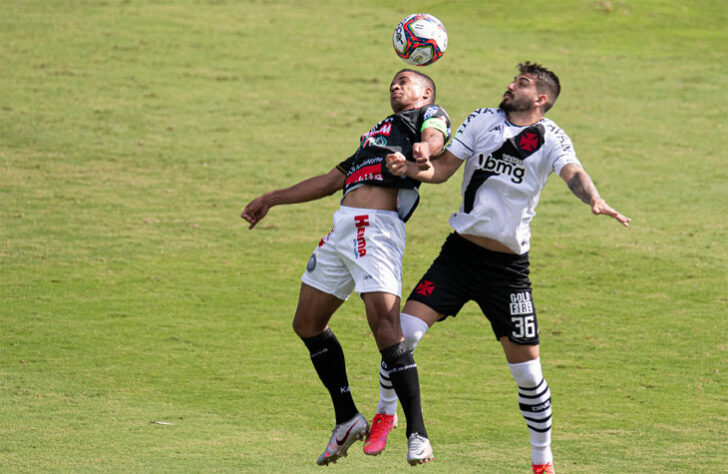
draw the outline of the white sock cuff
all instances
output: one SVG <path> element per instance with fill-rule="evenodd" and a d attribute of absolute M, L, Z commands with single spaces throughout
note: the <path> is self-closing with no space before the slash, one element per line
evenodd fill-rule
<path fill-rule="evenodd" d="M 515 364 L 508 363 L 509 368 L 515 381 L 519 387 L 529 388 L 537 386 L 543 380 L 542 367 L 541 369 L 540 357 L 529 361 Z"/>
<path fill-rule="evenodd" d="M 414 350 L 419 342 L 428 330 L 429 326 L 426 322 L 419 318 L 406 313 L 400 313 L 400 322 L 405 340 L 407 345 L 410 350 Z"/>

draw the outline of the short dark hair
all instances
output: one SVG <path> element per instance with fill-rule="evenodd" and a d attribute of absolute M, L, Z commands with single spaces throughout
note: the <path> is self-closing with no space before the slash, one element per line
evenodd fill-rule
<path fill-rule="evenodd" d="M 436 96 L 436 86 L 434 82 L 430 77 L 423 73 L 416 70 L 406 68 L 397 72 L 394 77 L 396 77 L 400 74 L 404 72 L 410 72 L 415 74 L 420 80 L 421 84 L 427 87 L 431 88 L 432 92 L 431 103 L 435 104 Z"/>
<path fill-rule="evenodd" d="M 547 94 L 548 100 L 544 107 L 544 113 L 548 111 L 554 104 L 560 93 L 561 88 L 559 79 L 556 74 L 540 64 L 527 61 L 524 63 L 519 63 L 518 66 L 521 74 L 529 74 L 535 76 L 536 80 L 536 88 L 539 93 Z"/>

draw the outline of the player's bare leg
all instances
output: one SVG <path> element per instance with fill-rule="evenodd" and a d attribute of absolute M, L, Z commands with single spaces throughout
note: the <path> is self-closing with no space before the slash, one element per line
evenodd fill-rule
<path fill-rule="evenodd" d="M 518 387 L 519 401 L 520 408 L 530 432 L 532 448 L 532 466 L 534 473 L 553 474 L 553 458 L 551 448 L 551 399 L 550 390 L 542 373 L 538 345 L 520 345 L 514 343 L 504 336 L 500 341 L 503 347 L 510 370 Z"/>
<path fill-rule="evenodd" d="M 350 392 L 347 375 L 343 350 L 335 336 L 328 326 L 328 322 L 333 314 L 343 302 L 334 296 L 320 291 L 306 284 L 302 284 L 297 308 L 292 327 L 308 348 L 312 362 L 322 382 L 329 392 L 334 406 L 336 424 L 325 450 L 316 461 L 318 465 L 326 465 L 346 455 L 348 449 L 355 441 L 364 437 L 368 430 L 368 425 L 363 416 L 359 414 Z"/>

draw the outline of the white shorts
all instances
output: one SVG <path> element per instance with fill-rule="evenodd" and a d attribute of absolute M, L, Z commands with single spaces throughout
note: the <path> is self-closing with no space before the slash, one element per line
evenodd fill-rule
<path fill-rule="evenodd" d="M 384 292 L 401 296 L 401 274 L 406 238 L 405 225 L 395 211 L 365 209 L 342 206 L 333 214 L 333 230 L 322 239 L 310 258 L 306 270 L 300 279 L 306 284 L 326 293 L 331 294 L 342 300 L 346 300 L 354 289 L 359 294 L 373 292 Z"/>

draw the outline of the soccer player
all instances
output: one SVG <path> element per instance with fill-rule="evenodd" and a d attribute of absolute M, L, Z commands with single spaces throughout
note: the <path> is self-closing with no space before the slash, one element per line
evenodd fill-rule
<path fill-rule="evenodd" d="M 386 169 L 386 156 L 395 152 L 406 159 L 427 162 L 430 156 L 440 154 L 450 135 L 450 122 L 445 110 L 435 104 L 436 92 L 435 83 L 427 76 L 412 69 L 398 71 L 389 86 L 392 114 L 363 134 L 357 151 L 325 174 L 259 196 L 246 206 L 241 217 L 250 223 L 251 230 L 274 205 L 306 202 L 332 194 L 343 188 L 342 206 L 334 213 L 332 231 L 322 238 L 309 260 L 303 275 L 298 304 L 292 327 L 309 350 L 311 360 L 333 403 L 336 424 L 326 448 L 316 462 L 320 465 L 327 465 L 345 455 L 351 444 L 365 436 L 369 429 L 367 421 L 357 410 L 349 388 L 343 350 L 328 324 L 332 315 L 355 289 L 364 302 L 367 319 L 382 357 L 382 366 L 389 370 L 393 389 L 401 401 L 407 422 L 408 462 L 415 465 L 432 459 L 432 451 L 422 416 L 417 368 L 411 352 L 404 341 L 399 320 L 401 289 L 401 267 L 405 244 L 405 222 L 417 207 L 419 182 L 404 176 L 395 176 Z"/>
<path fill-rule="evenodd" d="M 400 317 L 405 340 L 411 350 L 435 322 L 456 315 L 467 301 L 474 300 L 489 320 L 496 337 L 502 345 L 508 365 L 517 386 L 519 406 L 529 430 L 532 449 L 532 468 L 535 473 L 553 473 L 553 458 L 551 448 L 551 397 L 549 387 L 543 375 L 539 355 L 539 333 L 529 277 L 530 222 L 534 215 L 540 192 L 552 172 L 558 174 L 577 197 L 590 206 L 592 213 L 610 216 L 626 227 L 631 220 L 612 208 L 600 196 L 592 181 L 577 159 L 571 140 L 557 124 L 543 116 L 553 105 L 560 92 L 559 78 L 541 65 L 527 62 L 518 66 L 520 72 L 508 87 L 498 108 L 482 108 L 474 111 L 460 127 L 445 152 L 434 160 L 423 157 L 411 163 L 398 154 L 388 156 L 388 167 L 392 173 L 427 182 L 443 183 L 465 162 L 462 189 L 462 204 L 449 220 L 454 231 L 447 237 L 439 255 L 411 293 Z M 396 394 L 391 388 L 391 375 L 383 365 L 380 372 L 380 400 L 376 416 L 384 421 L 373 424 L 364 448 L 374 455 L 384 449 L 387 435 L 396 415 Z"/>

